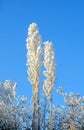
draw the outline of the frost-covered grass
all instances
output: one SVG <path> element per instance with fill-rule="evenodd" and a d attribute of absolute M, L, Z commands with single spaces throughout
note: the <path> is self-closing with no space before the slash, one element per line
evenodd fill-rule
<path fill-rule="evenodd" d="M 42 43 L 42 39 L 40 35 L 39 30 L 36 23 L 31 23 L 28 29 L 28 37 L 26 41 L 27 55 L 27 64 L 28 70 L 27 68 L 28 80 L 30 81 L 32 88 L 32 100 L 31 104 L 28 108 L 27 105 L 27 97 L 23 96 L 17 96 L 16 91 L 17 83 L 13 83 L 12 81 L 8 80 L 6 80 L 0 83 L 0 130 L 84 130 L 84 97 L 82 97 L 78 94 L 73 93 L 71 92 L 67 94 L 64 91 L 61 87 L 57 90 L 58 94 L 61 94 L 64 98 L 64 106 L 58 104 L 56 107 L 53 103 L 53 95 L 52 91 L 55 85 L 56 79 L 56 67 L 54 51 L 52 42 L 47 41 L 47 42 Z M 44 94 L 43 95 L 43 99 L 41 101 L 40 97 L 40 93 Z M 44 75 L 44 81 L 42 82 L 41 83 L 41 79 Z M 43 70 L 43 74 L 41 74 L 42 69 Z"/>

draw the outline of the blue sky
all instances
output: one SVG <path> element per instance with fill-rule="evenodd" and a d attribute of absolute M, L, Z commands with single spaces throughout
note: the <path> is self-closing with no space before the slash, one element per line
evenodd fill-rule
<path fill-rule="evenodd" d="M 57 84 L 55 84 L 55 87 L 59 87 L 60 85 L 64 88 L 66 92 L 68 92 L 72 91 L 77 93 L 78 92 L 82 95 L 84 95 L 83 89 L 84 87 L 84 1 L 82 0 L 52 0 L 54 1 L 48 0 L 41 0 L 43 1 L 37 0 L 0 0 L 0 81 L 8 79 L 15 81 L 18 83 L 17 93 L 22 95 L 26 95 L 30 100 L 31 94 L 31 85 L 27 80 L 27 75 L 26 70 L 27 72 L 26 61 L 26 51 L 27 53 L 25 40 L 27 37 L 27 29 L 29 25 L 33 22 L 37 23 L 39 27 L 40 33 L 42 36 L 43 42 L 47 40 L 49 40 L 53 42 L 53 47 L 54 45 L 56 55 L 57 73 Z M 54 95 L 54 101 L 56 98 L 56 103 L 60 103 L 62 99 Z"/>

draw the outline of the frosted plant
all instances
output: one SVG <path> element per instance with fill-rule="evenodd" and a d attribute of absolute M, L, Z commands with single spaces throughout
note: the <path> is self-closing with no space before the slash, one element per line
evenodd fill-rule
<path fill-rule="evenodd" d="M 45 69 L 43 73 L 45 75 L 46 79 L 44 82 L 43 86 L 43 90 L 44 94 L 47 98 L 50 98 L 52 89 L 54 85 L 55 79 L 55 60 L 53 47 L 51 42 L 45 42 L 44 45 L 45 45 L 44 48 L 44 65 Z"/>
<path fill-rule="evenodd" d="M 6 80 L 0 83 L 0 130 L 20 130 L 24 128 L 24 127 L 26 128 L 30 127 L 30 125 L 28 109 L 25 108 L 26 98 L 27 97 L 24 97 L 18 98 L 16 94 L 16 88 L 17 86 L 16 81 L 14 84 L 12 81 Z M 28 127 L 26 126 L 29 125 Z"/>
<path fill-rule="evenodd" d="M 44 79 L 43 88 L 44 95 L 47 99 L 48 97 L 50 101 L 50 125 L 52 128 L 52 90 L 54 85 L 55 79 L 55 61 L 54 52 L 53 48 L 52 43 L 47 41 L 47 42 L 44 43 L 44 65 L 45 69 L 43 73 L 45 75 L 46 79 L 45 81 Z"/>
<path fill-rule="evenodd" d="M 4 102 L 5 103 L 9 104 L 13 102 L 16 97 L 16 91 L 15 91 L 17 86 L 16 82 L 14 83 L 8 80 L 4 80 L 6 81 L 0 83 L 0 100 Z"/>
<path fill-rule="evenodd" d="M 58 125 L 60 130 L 83 130 L 84 128 L 84 97 L 81 97 L 80 94 L 76 94 L 71 92 L 68 94 L 63 91 L 62 87 L 60 87 L 58 91 L 58 93 L 63 95 L 64 99 L 64 103 L 65 103 L 64 107 L 61 108 L 61 106 L 59 106 L 60 110 L 60 115 L 59 113 L 60 120 L 58 121 Z M 55 113 L 54 115 L 56 116 Z"/>
<path fill-rule="evenodd" d="M 0 130 L 50 130 L 84 130 L 84 96 L 82 97 L 81 98 L 79 94 L 75 94 L 71 92 L 69 94 L 65 93 L 62 87 L 58 88 L 58 93 L 62 95 L 64 98 L 64 105 L 58 105 L 56 106 L 52 105 L 52 91 L 54 86 L 55 80 L 55 66 L 56 68 L 54 50 L 51 42 L 48 42 L 48 41 L 44 43 L 44 60 L 42 60 L 42 50 L 41 43 L 42 43 L 38 28 L 36 24 L 32 23 L 29 27 L 28 32 L 28 37 L 26 41 L 28 43 L 26 44 L 27 50 L 27 65 L 28 69 L 27 72 L 29 76 L 28 77 L 30 78 L 28 78 L 32 85 L 32 97 L 33 105 L 29 107 L 31 108 L 26 108 L 27 98 L 24 96 L 17 96 L 16 92 L 17 82 L 13 83 L 12 81 L 6 80 L 0 83 Z M 45 99 L 45 103 L 43 99 L 43 102 L 39 101 L 39 97 L 40 79 L 40 71 L 43 64 L 44 66 L 43 70 L 44 69 L 43 73 L 45 77 L 42 88 Z"/>
<path fill-rule="evenodd" d="M 34 128 L 32 129 L 37 129 L 35 125 L 38 124 L 38 127 L 40 127 L 40 121 L 39 117 L 40 119 L 39 110 L 39 91 L 40 75 L 40 70 L 42 65 L 41 58 L 41 36 L 40 36 L 38 28 L 36 24 L 35 23 L 31 23 L 33 24 L 30 24 L 28 31 L 28 37 L 26 41 L 27 42 L 26 46 L 28 51 L 27 54 L 27 64 L 28 68 L 27 72 L 29 76 L 29 81 L 31 82 L 32 86 L 32 93 L 33 97 L 32 95 L 33 103 L 33 122 L 32 120 L 33 126 Z M 38 112 L 38 121 L 34 121 L 37 119 L 36 115 Z"/>

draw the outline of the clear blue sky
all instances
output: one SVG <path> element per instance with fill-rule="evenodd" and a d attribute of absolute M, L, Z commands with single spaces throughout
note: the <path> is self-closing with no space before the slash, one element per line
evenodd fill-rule
<path fill-rule="evenodd" d="M 72 91 L 81 93 L 81 95 L 84 95 L 84 0 L 0 0 L 0 81 L 3 80 L 9 79 L 17 82 L 18 84 L 17 93 L 26 95 L 29 99 L 31 96 L 31 85 L 27 80 L 27 74 L 26 72 L 27 68 L 25 64 L 26 64 L 26 51 L 25 40 L 27 37 L 27 29 L 29 25 L 33 22 L 35 22 L 38 24 L 40 32 L 42 36 L 43 42 L 47 40 L 48 40 L 52 41 L 56 52 L 57 74 L 57 84 L 55 85 L 57 88 L 61 85 L 65 90 L 67 92 Z M 57 103 L 61 102 L 61 98 L 60 100 L 55 96 L 54 95 L 54 100 L 56 97 Z"/>

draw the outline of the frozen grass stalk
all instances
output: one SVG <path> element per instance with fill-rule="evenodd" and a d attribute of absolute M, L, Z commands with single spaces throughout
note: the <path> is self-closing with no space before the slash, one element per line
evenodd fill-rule
<path fill-rule="evenodd" d="M 52 42 L 48 42 L 48 41 L 44 43 L 44 65 L 45 69 L 44 72 L 43 72 L 46 78 L 45 82 L 44 80 L 43 88 L 44 96 L 48 99 L 49 97 L 50 103 L 50 130 L 52 130 L 52 90 L 54 85 L 55 77 L 55 61 L 54 52 L 52 44 Z"/>
<path fill-rule="evenodd" d="M 28 37 L 26 41 L 27 42 L 26 47 L 28 51 L 27 52 L 27 64 L 28 68 L 27 72 L 29 76 L 29 81 L 31 82 L 32 86 L 32 93 L 33 109 L 33 114 L 32 125 L 32 129 L 35 130 L 39 130 L 40 128 L 40 115 L 39 108 L 40 110 L 39 105 L 39 88 L 40 78 L 39 80 L 40 74 L 40 70 L 42 65 L 41 58 L 41 36 L 40 36 L 38 28 L 36 24 L 35 23 L 31 23 L 33 24 L 30 24 L 28 31 Z M 36 121 L 37 117 L 38 114 L 38 121 Z"/>

